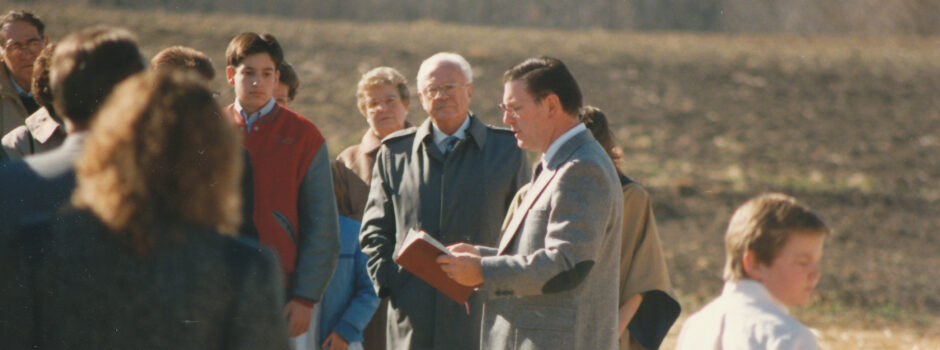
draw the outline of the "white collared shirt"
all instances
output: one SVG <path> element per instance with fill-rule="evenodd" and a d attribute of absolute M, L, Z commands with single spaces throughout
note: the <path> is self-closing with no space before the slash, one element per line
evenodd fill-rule
<path fill-rule="evenodd" d="M 463 123 L 453 135 L 449 135 L 440 130 L 433 122 L 432 124 L 432 131 L 434 142 L 442 153 L 446 153 L 446 148 L 445 141 L 447 137 L 452 136 L 456 137 L 458 140 L 462 141 L 466 139 L 466 130 L 469 128 L 470 120 L 469 114 Z"/>
<path fill-rule="evenodd" d="M 572 138 L 580 132 L 587 130 L 586 126 L 582 123 L 578 123 L 578 124 L 567 131 L 560 136 L 549 146 L 545 152 L 542 157 L 541 163 L 543 168 L 546 168 L 550 161 L 558 151 L 563 144 Z"/>
<path fill-rule="evenodd" d="M 739 349 L 812 350 L 818 348 L 815 337 L 808 328 L 789 315 L 786 306 L 775 299 L 761 283 L 746 278 L 736 282 L 726 282 L 720 296 L 687 319 L 681 330 L 677 343 L 676 350 L 691 349 Z"/>
<path fill-rule="evenodd" d="M 243 107 L 242 107 L 237 99 L 235 101 L 234 106 L 236 110 L 242 117 L 245 123 L 247 132 L 251 133 L 250 132 L 252 129 L 252 124 L 271 113 L 276 105 L 276 100 L 273 97 L 260 109 L 251 115 L 247 115 Z"/>

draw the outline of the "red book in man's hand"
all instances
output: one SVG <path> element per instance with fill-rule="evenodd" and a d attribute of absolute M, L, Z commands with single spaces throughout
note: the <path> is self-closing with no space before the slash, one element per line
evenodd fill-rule
<path fill-rule="evenodd" d="M 443 244 L 425 232 L 412 229 L 406 236 L 401 248 L 394 258 L 395 262 L 430 285 L 460 304 L 465 304 L 475 288 L 462 285 L 447 276 L 436 261 L 437 257 L 441 255 L 451 255 Z"/>

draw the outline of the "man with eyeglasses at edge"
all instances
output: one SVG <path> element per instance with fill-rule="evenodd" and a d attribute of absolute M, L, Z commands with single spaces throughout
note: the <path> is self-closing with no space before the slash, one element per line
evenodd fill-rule
<path fill-rule="evenodd" d="M 452 53 L 438 53 L 425 60 L 420 66 L 417 76 L 418 97 L 429 117 L 420 126 L 397 131 L 385 137 L 376 157 L 369 195 L 363 216 L 360 243 L 369 260 L 367 266 L 379 297 L 389 297 L 386 343 L 387 349 L 479 349 L 482 301 L 478 296 L 471 296 L 468 310 L 396 264 L 392 258 L 410 229 L 423 230 L 446 245 L 466 240 L 480 244 L 498 244 L 501 222 L 516 191 L 529 180 L 529 165 L 525 153 L 518 147 L 511 132 L 484 124 L 469 111 L 473 79 L 471 67 L 462 56 Z"/>
<path fill-rule="evenodd" d="M 42 50 L 49 39 L 44 34 L 44 25 L 42 21 L 31 13 L 19 10 L 13 10 L 4 15 L 0 20 L 0 58 L 3 62 L 0 68 L 0 135 L 5 135 L 17 127 L 24 124 L 25 118 L 37 110 L 39 106 L 30 92 L 34 61 Z"/>

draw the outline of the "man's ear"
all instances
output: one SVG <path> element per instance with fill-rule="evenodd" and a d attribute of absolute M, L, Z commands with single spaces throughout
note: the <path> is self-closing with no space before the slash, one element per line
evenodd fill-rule
<path fill-rule="evenodd" d="M 553 93 L 549 93 L 549 94 L 545 96 L 542 100 L 544 104 L 548 107 L 548 116 L 555 116 L 557 113 L 562 111 L 560 99 L 557 95 Z"/>
<path fill-rule="evenodd" d="M 466 87 L 467 95 L 468 99 L 471 99 L 472 97 L 472 91 L 473 85 L 472 83 L 468 83 Z"/>
<path fill-rule="evenodd" d="M 235 84 L 234 79 L 235 71 L 234 67 L 230 66 L 226 66 L 226 77 L 227 81 L 230 86 L 234 86 Z"/>
<path fill-rule="evenodd" d="M 761 273 L 760 262 L 758 261 L 756 253 L 751 250 L 746 250 L 742 259 L 742 263 L 746 278 L 756 281 L 761 281 Z"/>
<path fill-rule="evenodd" d="M 281 71 L 279 70 L 275 70 L 276 74 L 275 75 L 275 87 L 280 81 L 280 77 Z"/>

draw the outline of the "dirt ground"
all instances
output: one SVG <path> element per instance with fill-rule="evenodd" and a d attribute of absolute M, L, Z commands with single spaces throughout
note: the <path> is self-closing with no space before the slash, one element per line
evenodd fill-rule
<path fill-rule="evenodd" d="M 146 55 L 171 45 L 187 45 L 204 51 L 214 60 L 218 74 L 214 84 L 222 93 L 221 101 L 231 101 L 234 95 L 224 80 L 224 48 L 231 37 L 244 30 L 275 33 L 301 77 L 300 95 L 292 108 L 311 118 L 323 130 L 333 154 L 358 141 L 367 126 L 355 107 L 355 86 L 360 74 L 380 64 L 395 67 L 412 80 L 422 59 L 438 51 L 456 51 L 467 57 L 476 70 L 471 108 L 485 121 L 497 125 L 502 72 L 528 56 L 546 54 L 564 59 L 580 82 L 588 103 L 606 110 L 624 150 L 627 174 L 650 189 L 672 278 L 687 315 L 718 294 L 723 260 L 722 234 L 734 208 L 748 198 L 765 191 L 786 191 L 816 209 L 836 233 L 826 243 L 823 274 L 814 303 L 796 314 L 819 333 L 820 344 L 829 349 L 940 349 L 940 181 L 940 37 L 852 37 L 736 36 L 694 34 L 510 29 L 442 24 L 434 22 L 372 23 L 291 20 L 233 15 L 104 9 L 81 6 L 39 5 L 30 6 L 47 20 L 47 32 L 54 40 L 71 30 L 97 24 L 121 25 L 137 33 Z M 409 120 L 415 124 L 426 118 L 415 98 L 410 107 Z M 14 7 L 2 0 L 3 9 Z"/>

